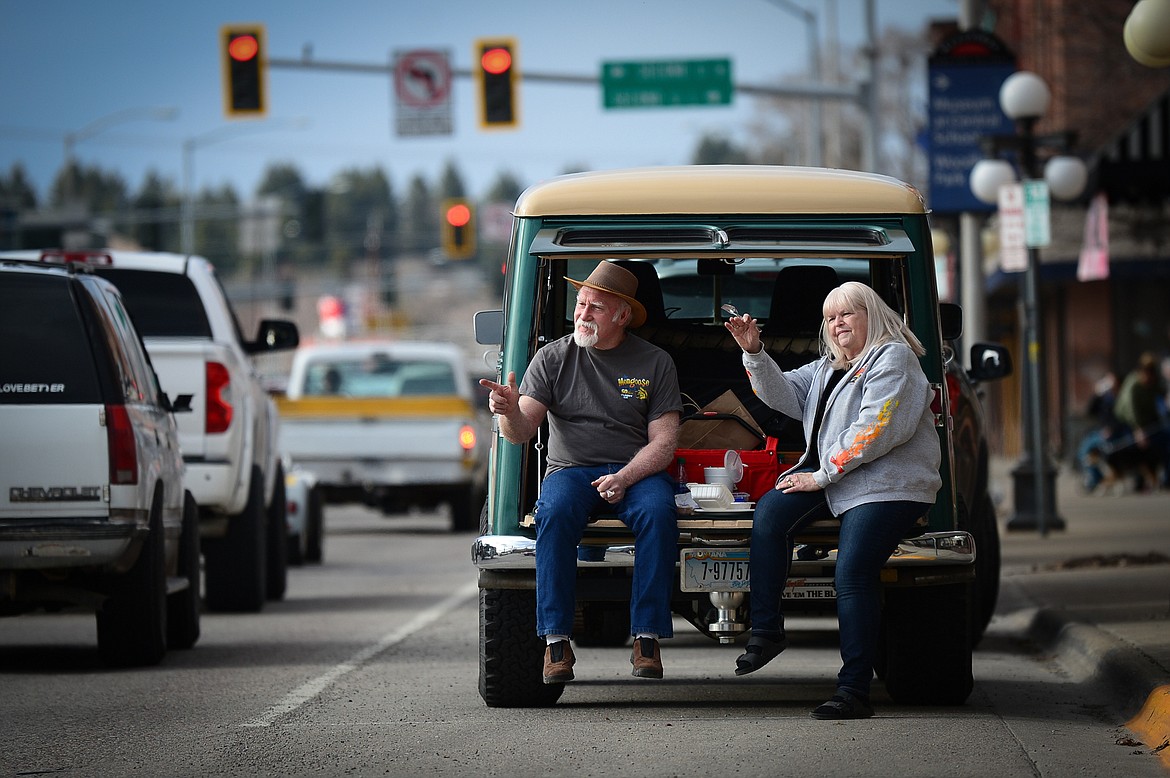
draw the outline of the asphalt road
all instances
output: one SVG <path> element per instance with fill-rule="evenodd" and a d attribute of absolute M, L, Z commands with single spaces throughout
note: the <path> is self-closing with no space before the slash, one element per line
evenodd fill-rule
<path fill-rule="evenodd" d="M 976 656 L 976 689 L 966 706 L 918 709 L 892 704 L 875 683 L 876 718 L 853 722 L 815 722 L 807 712 L 831 694 L 838 662 L 833 621 L 796 621 L 792 648 L 766 669 L 743 679 L 731 674 L 739 646 L 719 646 L 678 621 L 676 638 L 664 643 L 664 681 L 630 678 L 627 648 L 579 649 L 576 680 L 553 709 L 487 709 L 477 695 L 478 603 L 468 535 L 450 535 L 444 513 L 384 518 L 357 508 L 329 508 L 324 564 L 292 570 L 287 598 L 256 615 L 206 614 L 200 642 L 191 651 L 171 653 L 159 668 L 112 671 L 99 664 L 92 616 L 78 613 L 25 616 L 0 621 L 0 775 L 130 776 L 335 775 L 476 775 L 997 776 L 1165 776 L 1154 760 L 1124 744 L 1128 733 L 1049 656 L 1032 654 L 1007 619 L 997 619 Z"/>

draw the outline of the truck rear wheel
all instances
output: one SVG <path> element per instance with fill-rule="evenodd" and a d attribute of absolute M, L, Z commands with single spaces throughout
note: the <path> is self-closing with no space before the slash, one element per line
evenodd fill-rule
<path fill-rule="evenodd" d="M 901 704 L 930 705 L 959 705 L 965 702 L 973 687 L 971 629 L 970 615 L 972 583 L 887 589 L 882 623 L 883 643 L 879 652 L 886 689 L 893 700 Z"/>
<path fill-rule="evenodd" d="M 184 492 L 182 526 L 179 545 L 177 575 L 187 579 L 188 587 L 167 596 L 167 649 L 188 649 L 194 646 L 200 636 L 201 582 L 200 560 L 201 556 L 198 523 L 198 506 L 190 492 Z"/>
<path fill-rule="evenodd" d="M 309 492 L 305 526 L 306 538 L 304 556 L 305 563 L 320 563 L 323 559 L 324 527 L 324 499 L 321 488 L 313 485 Z"/>
<path fill-rule="evenodd" d="M 107 663 L 117 666 L 145 666 L 158 664 L 164 658 L 167 649 L 165 544 L 161 492 L 155 499 L 149 522 L 149 532 L 133 566 L 115 581 L 111 595 L 96 613 L 97 636 L 99 652 Z"/>
<path fill-rule="evenodd" d="M 226 535 L 208 541 L 205 546 L 206 568 L 206 601 L 209 608 L 216 611 L 239 612 L 260 612 L 267 598 L 267 564 L 266 531 L 267 517 L 264 504 L 264 483 L 260 468 L 253 466 L 248 501 L 241 513 L 229 518 Z"/>
<path fill-rule="evenodd" d="M 287 588 L 288 566 L 288 537 L 286 487 L 283 466 L 278 463 L 272 498 L 266 513 L 268 522 L 266 539 L 267 549 L 267 575 L 266 596 L 269 601 L 283 601 Z"/>
<path fill-rule="evenodd" d="M 451 532 L 468 532 L 476 530 L 480 516 L 480 510 L 483 500 L 479 490 L 472 486 L 455 487 L 449 502 L 449 506 L 451 514 Z"/>
<path fill-rule="evenodd" d="M 480 591 L 480 659 L 479 692 L 488 707 L 547 707 L 555 704 L 562 694 L 564 684 L 544 684 L 542 679 L 544 643 L 536 634 L 536 602 L 534 590 L 486 589 Z"/>
<path fill-rule="evenodd" d="M 972 608 L 972 646 L 978 646 L 992 617 L 997 603 L 1001 569 L 1001 550 L 995 508 L 990 496 L 985 489 L 976 496 L 970 519 L 970 531 L 975 540 L 976 556 L 976 577 Z"/>

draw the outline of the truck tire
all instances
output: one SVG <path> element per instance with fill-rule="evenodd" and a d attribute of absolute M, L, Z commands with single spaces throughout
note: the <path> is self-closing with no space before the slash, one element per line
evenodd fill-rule
<path fill-rule="evenodd" d="M 476 531 L 483 501 L 477 489 L 471 486 L 456 487 L 449 500 L 451 515 L 451 531 L 455 533 Z"/>
<path fill-rule="evenodd" d="M 984 490 L 976 496 L 976 503 L 971 514 L 969 531 L 975 539 L 976 557 L 976 576 L 972 607 L 972 647 L 978 646 L 994 614 L 998 597 L 1001 569 L 1001 552 L 997 521 L 994 505 L 988 492 Z"/>
<path fill-rule="evenodd" d="M 324 497 L 320 487 L 314 485 L 309 492 L 305 528 L 306 535 L 304 558 L 307 563 L 321 563 L 323 559 L 324 527 Z"/>
<path fill-rule="evenodd" d="M 133 567 L 114 582 L 110 595 L 96 613 L 98 651 L 107 664 L 124 667 L 156 665 L 164 658 L 167 647 L 167 622 L 165 541 L 162 517 L 162 496 L 160 491 L 154 500 L 149 521 L 149 531 Z"/>
<path fill-rule="evenodd" d="M 886 689 L 892 699 L 899 704 L 926 705 L 959 705 L 965 702 L 973 687 L 970 607 L 973 584 L 966 583 L 887 589 L 882 623 L 883 645 L 879 652 Z"/>
<path fill-rule="evenodd" d="M 201 560 L 198 507 L 190 492 L 184 492 L 182 523 L 178 553 L 177 576 L 188 579 L 187 587 L 167 596 L 167 648 L 173 650 L 184 650 L 192 648 L 200 637 L 201 581 Z"/>
<path fill-rule="evenodd" d="M 287 590 L 288 566 L 288 537 L 286 487 L 283 466 L 278 462 L 274 482 L 274 491 L 266 513 L 268 522 L 266 539 L 267 549 L 267 575 L 266 596 L 269 601 L 279 601 L 283 599 Z"/>
<path fill-rule="evenodd" d="M 229 518 L 226 535 L 208 541 L 204 548 L 206 567 L 206 604 L 210 610 L 229 612 L 260 612 L 266 600 L 267 584 L 266 564 L 267 552 L 265 539 L 267 519 L 263 496 L 263 477 L 259 467 L 253 466 L 248 500 L 242 512 Z"/>
<path fill-rule="evenodd" d="M 546 707 L 554 705 L 563 692 L 564 684 L 544 684 L 542 676 L 544 643 L 536 634 L 536 602 L 534 590 L 485 589 L 480 592 L 480 659 L 479 692 L 488 707 Z"/>

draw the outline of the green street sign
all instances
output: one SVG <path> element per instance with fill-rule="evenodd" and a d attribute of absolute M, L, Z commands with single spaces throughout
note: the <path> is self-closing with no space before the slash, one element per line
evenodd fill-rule
<path fill-rule="evenodd" d="M 1024 206 L 1025 242 L 1027 247 L 1045 247 L 1051 243 L 1050 212 L 1050 202 L 1048 184 L 1043 180 L 1027 180 L 1023 182 L 1024 188 Z"/>
<path fill-rule="evenodd" d="M 602 62 L 601 75 L 605 108 L 639 108 L 708 105 L 730 105 L 732 98 L 731 59 L 709 59 L 705 60 Z"/>

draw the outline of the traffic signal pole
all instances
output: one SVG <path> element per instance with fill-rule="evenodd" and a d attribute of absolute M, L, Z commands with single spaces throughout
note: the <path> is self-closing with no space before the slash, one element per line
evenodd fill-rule
<path fill-rule="evenodd" d="M 840 100 L 864 105 L 867 98 L 867 88 L 863 85 L 800 85 L 769 86 L 746 84 L 735 84 L 735 92 L 750 96 L 782 98 Z M 345 73 L 355 73 L 394 77 L 394 63 L 366 63 L 318 60 L 305 56 L 300 59 L 270 58 L 266 62 L 269 68 L 295 70 L 315 70 Z M 524 69 L 521 81 L 588 86 L 601 86 L 600 75 L 581 75 L 546 72 L 536 72 Z M 451 68 L 451 75 L 456 78 L 473 78 L 476 72 L 468 68 Z"/>

